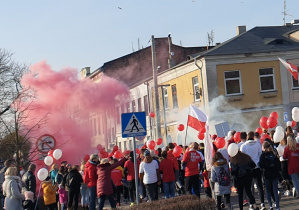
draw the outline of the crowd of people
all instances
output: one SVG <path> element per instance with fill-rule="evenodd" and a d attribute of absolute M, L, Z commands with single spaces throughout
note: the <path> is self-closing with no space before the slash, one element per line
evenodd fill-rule
<path fill-rule="evenodd" d="M 174 155 L 175 144 L 169 143 L 166 147 L 158 149 L 159 153 L 146 149 L 141 149 L 139 155 L 134 159 L 133 151 L 119 159 L 111 158 L 99 158 L 97 154 L 90 155 L 90 160 L 82 162 L 80 166 L 68 164 L 64 160 L 59 167 L 56 162 L 52 165 L 47 178 L 41 184 L 44 205 L 50 210 L 78 209 L 79 204 L 85 209 L 103 209 L 106 198 L 113 209 L 128 202 L 131 206 L 138 202 L 150 202 L 158 200 L 160 192 L 165 199 L 188 193 L 200 197 L 202 185 L 207 197 L 214 198 L 218 209 L 222 209 L 227 205 L 228 209 L 232 209 L 230 197 L 232 191 L 238 192 L 238 207 L 242 210 L 244 205 L 249 205 L 250 210 L 258 208 L 254 195 L 255 188 L 257 188 L 260 202 L 260 209 L 266 209 L 265 194 L 270 209 L 280 209 L 280 198 L 282 189 L 286 189 L 283 195 L 296 197 L 299 191 L 298 175 L 299 171 L 299 145 L 294 132 L 291 127 L 287 127 L 285 135 L 280 142 L 274 143 L 273 138 L 275 132 L 271 130 L 269 137 L 261 141 L 259 132 L 240 132 L 241 142 L 235 142 L 234 137 L 235 130 L 230 132 L 231 137 L 224 148 L 217 148 L 216 144 L 213 144 L 213 152 L 212 167 L 208 168 L 204 158 L 204 144 L 194 142 L 186 146 L 178 146 L 182 148 L 180 156 Z M 1 194 L 1 203 L 2 209 L 11 210 L 26 209 L 31 210 L 40 209 L 36 199 L 39 195 L 37 187 L 35 174 L 36 166 L 32 163 L 25 174 L 20 176 L 13 160 L 7 160 L 0 172 Z M 231 145 L 237 146 L 237 152 L 233 155 L 228 151 Z M 135 179 L 139 187 L 139 196 L 136 197 Z M 135 177 L 135 162 L 138 170 L 138 177 Z"/>

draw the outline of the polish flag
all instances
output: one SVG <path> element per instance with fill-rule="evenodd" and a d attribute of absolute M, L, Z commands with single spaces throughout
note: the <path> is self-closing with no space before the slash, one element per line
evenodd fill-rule
<path fill-rule="evenodd" d="M 285 67 L 285 69 L 286 67 L 288 71 L 290 71 L 293 76 L 295 80 L 298 80 L 298 70 L 297 66 L 294 65 L 278 57 L 278 58 L 280 61 Z"/>
<path fill-rule="evenodd" d="M 204 128 L 207 121 L 207 117 L 205 113 L 199 109 L 191 105 L 190 104 L 190 108 L 188 118 L 188 123 L 187 123 L 189 127 L 191 127 L 196 130 L 199 131 L 202 129 L 200 128 Z"/>

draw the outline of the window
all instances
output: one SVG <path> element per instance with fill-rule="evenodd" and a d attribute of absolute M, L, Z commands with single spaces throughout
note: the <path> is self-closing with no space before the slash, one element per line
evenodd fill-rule
<path fill-rule="evenodd" d="M 138 112 L 141 112 L 142 111 L 141 102 L 141 98 L 138 98 L 138 102 L 137 100 L 138 104 Z"/>
<path fill-rule="evenodd" d="M 164 103 L 165 109 L 169 109 L 168 96 L 167 87 L 164 87 L 163 89 L 164 99 Z"/>
<path fill-rule="evenodd" d="M 236 70 L 238 71 L 226 71 L 224 72 L 225 86 L 226 95 L 235 95 L 242 94 L 241 77 L 240 71 Z"/>
<path fill-rule="evenodd" d="M 171 87 L 172 91 L 172 98 L 173 104 L 173 108 L 178 108 L 177 93 L 176 89 L 176 85 L 172 85 Z"/>
<path fill-rule="evenodd" d="M 123 104 L 121 104 L 121 113 L 125 113 L 125 105 Z"/>
<path fill-rule="evenodd" d="M 94 127 L 94 132 L 93 133 L 95 137 L 97 134 L 96 121 L 96 119 L 94 119 L 94 124 L 93 129 Z"/>
<path fill-rule="evenodd" d="M 193 89 L 194 101 L 199 101 L 200 99 L 200 92 L 199 87 L 198 78 L 197 76 L 192 78 Z"/>
<path fill-rule="evenodd" d="M 295 80 L 293 76 L 291 74 L 292 82 L 292 87 L 297 89 L 298 87 L 299 89 L 299 81 L 298 82 L 299 79 L 299 73 L 298 75 L 298 79 L 297 77 L 298 80 Z"/>
<path fill-rule="evenodd" d="M 274 76 L 274 72 L 273 68 L 262 68 L 264 69 L 259 69 L 260 85 L 261 92 L 263 92 L 272 91 L 276 89 L 275 84 Z"/>
<path fill-rule="evenodd" d="M 147 95 L 145 95 L 144 98 L 144 110 L 146 113 L 147 116 L 148 114 L 148 102 L 147 98 L 148 100 Z"/>
<path fill-rule="evenodd" d="M 98 117 L 98 134 L 101 135 L 101 126 L 100 117 Z"/>
<path fill-rule="evenodd" d="M 130 111 L 130 106 L 129 102 L 127 103 L 126 104 L 126 112 L 129 113 Z"/>
<path fill-rule="evenodd" d="M 116 118 L 117 124 L 120 124 L 121 113 L 119 112 L 121 111 L 120 108 L 122 107 L 118 106 L 116 108 Z"/>
<path fill-rule="evenodd" d="M 121 149 L 121 142 L 120 141 L 118 146 L 120 151 Z"/>
<path fill-rule="evenodd" d="M 132 101 L 132 112 L 135 112 L 135 101 L 136 100 Z"/>

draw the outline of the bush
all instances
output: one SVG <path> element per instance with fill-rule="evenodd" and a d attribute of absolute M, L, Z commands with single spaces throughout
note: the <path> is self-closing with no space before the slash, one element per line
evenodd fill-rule
<path fill-rule="evenodd" d="M 197 196 L 193 195 L 182 195 L 184 196 L 179 196 L 174 198 L 166 199 L 161 199 L 157 201 L 151 202 L 143 203 L 139 205 L 135 205 L 129 209 L 144 210 L 216 210 L 216 205 L 214 200 L 209 198 L 203 198 L 199 199 Z"/>

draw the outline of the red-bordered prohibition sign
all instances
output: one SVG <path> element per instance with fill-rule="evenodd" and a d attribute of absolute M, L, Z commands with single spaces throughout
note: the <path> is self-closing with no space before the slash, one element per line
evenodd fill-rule
<path fill-rule="evenodd" d="M 50 150 L 54 150 L 56 146 L 56 140 L 52 135 L 46 134 L 38 138 L 38 140 L 36 142 L 36 147 L 39 152 L 44 154 L 49 152 Z"/>

